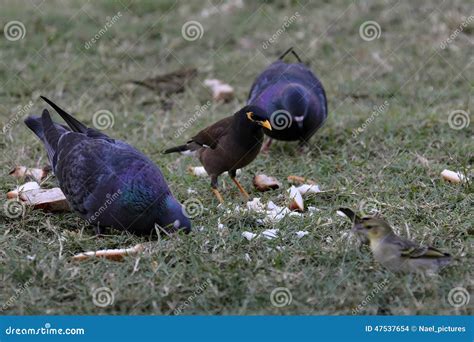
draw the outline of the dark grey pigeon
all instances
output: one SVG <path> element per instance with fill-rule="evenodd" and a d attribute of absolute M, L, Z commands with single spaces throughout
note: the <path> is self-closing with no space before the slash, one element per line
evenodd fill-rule
<path fill-rule="evenodd" d="M 48 111 L 44 110 L 41 117 L 28 117 L 24 122 L 40 139 L 45 145 L 50 163 L 61 188 L 73 210 L 99 231 L 106 227 L 111 227 L 121 230 L 125 230 L 138 234 L 148 234 L 154 230 L 156 224 L 168 232 L 182 229 L 189 233 L 191 226 L 190 220 L 185 214 L 182 206 L 173 196 L 159 168 L 146 156 L 123 141 L 112 139 L 100 131 L 87 127 L 45 97 L 40 97 L 52 106 L 65 121 L 68 127 L 53 122 Z"/>

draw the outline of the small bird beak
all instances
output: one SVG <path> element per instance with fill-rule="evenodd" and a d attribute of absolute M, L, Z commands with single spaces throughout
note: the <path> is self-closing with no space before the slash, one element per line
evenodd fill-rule
<path fill-rule="evenodd" d="M 262 127 L 269 129 L 267 130 L 272 130 L 272 128 L 270 122 L 267 120 L 263 121 L 261 121 L 259 122 L 261 126 L 264 126 Z"/>

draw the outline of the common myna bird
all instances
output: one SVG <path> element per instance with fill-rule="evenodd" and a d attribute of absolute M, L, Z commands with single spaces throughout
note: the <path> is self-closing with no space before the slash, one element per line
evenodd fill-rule
<path fill-rule="evenodd" d="M 266 113 L 266 117 L 272 124 L 272 130 L 264 129 L 264 133 L 271 138 L 265 143 L 264 150 L 268 150 L 273 139 L 288 141 L 299 141 L 300 146 L 305 145 L 310 138 L 324 123 L 328 115 L 326 95 L 322 84 L 306 65 L 302 63 L 297 54 L 290 47 L 278 60 L 273 63 L 257 77 L 250 90 L 248 104 L 261 107 Z M 282 60 L 291 51 L 297 58 L 299 63 L 287 63 Z"/>
<path fill-rule="evenodd" d="M 164 153 L 180 152 L 184 153 L 189 152 L 195 152 L 205 169 L 211 178 L 211 184 L 212 190 L 219 201 L 223 204 L 223 199 L 218 190 L 218 176 L 227 171 L 229 175 L 244 197 L 248 199 L 249 195 L 236 179 L 236 170 L 246 166 L 256 158 L 261 148 L 263 139 L 263 134 L 262 127 L 269 130 L 273 130 L 264 111 L 260 108 L 256 106 L 245 106 L 233 115 L 225 118 L 202 130 L 185 144 L 165 150 Z"/>
<path fill-rule="evenodd" d="M 103 228 L 110 227 L 139 234 L 148 234 L 154 230 L 156 224 L 169 233 L 181 229 L 187 232 L 191 229 L 190 219 L 184 215 L 182 206 L 173 196 L 159 168 L 143 154 L 123 141 L 112 139 L 100 131 L 87 127 L 48 99 L 41 97 L 64 119 L 68 126 L 59 125 L 53 122 L 48 111 L 44 110 L 41 117 L 27 117 L 25 123 L 38 137 L 44 144 L 54 173 L 59 181 L 59 185 L 71 207 L 75 211 L 100 233 Z"/>
<path fill-rule="evenodd" d="M 421 246 L 411 241 L 402 238 L 396 235 L 390 226 L 385 220 L 375 217 L 366 217 L 354 225 L 353 230 L 358 233 L 365 234 L 370 242 L 370 248 L 373 254 L 374 259 L 393 272 L 437 272 L 441 268 L 449 264 L 451 260 L 450 255 L 435 248 L 427 246 Z"/>

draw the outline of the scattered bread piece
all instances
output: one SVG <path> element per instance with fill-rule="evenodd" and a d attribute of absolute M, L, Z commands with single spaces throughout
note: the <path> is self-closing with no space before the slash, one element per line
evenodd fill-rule
<path fill-rule="evenodd" d="M 258 235 L 256 234 L 251 232 L 245 231 L 242 234 L 242 236 L 248 240 L 249 241 L 250 241 L 256 237 Z"/>
<path fill-rule="evenodd" d="M 72 257 L 73 260 L 81 261 L 93 258 L 105 258 L 110 260 L 119 261 L 123 261 L 124 257 L 141 253 L 144 249 L 144 244 L 138 244 L 130 248 L 114 249 L 109 249 L 94 251 L 85 252 L 77 254 Z"/>
<path fill-rule="evenodd" d="M 461 183 L 461 182 L 466 180 L 466 179 L 465 175 L 460 172 L 456 172 L 445 169 L 441 173 L 442 178 L 447 181 L 454 183 Z"/>
<path fill-rule="evenodd" d="M 232 100 L 234 95 L 234 90 L 232 86 L 228 85 L 217 79 L 206 79 L 203 83 L 207 86 L 212 89 L 213 97 L 214 101 L 222 101 L 226 102 Z"/>
<path fill-rule="evenodd" d="M 253 183 L 256 189 L 261 192 L 278 189 L 281 185 L 281 184 L 276 178 L 262 174 L 255 175 L 253 179 Z"/>
<path fill-rule="evenodd" d="M 291 186 L 290 189 L 287 190 L 289 194 L 290 200 L 289 209 L 293 211 L 298 211 L 303 212 L 304 210 L 304 202 L 301 194 L 297 189 L 295 186 Z"/>
<path fill-rule="evenodd" d="M 69 205 L 65 197 L 60 188 L 54 188 L 50 189 L 36 189 L 25 191 L 20 192 L 18 198 L 25 203 L 34 207 L 34 209 L 42 209 L 46 211 L 54 212 L 63 211 L 70 211 Z"/>
<path fill-rule="evenodd" d="M 25 178 L 34 180 L 37 182 L 39 182 L 45 178 L 48 174 L 50 170 L 49 167 L 41 168 L 43 169 L 35 168 L 28 168 L 25 166 L 17 166 L 8 173 L 16 178 Z"/>
<path fill-rule="evenodd" d="M 321 192 L 321 191 L 318 185 L 314 184 L 303 184 L 296 188 L 301 194 L 302 195 L 313 193 L 317 193 Z"/>
<path fill-rule="evenodd" d="M 22 185 L 18 186 L 13 190 L 7 193 L 7 198 L 10 199 L 18 198 L 20 193 L 23 192 L 40 189 L 40 185 L 35 181 L 31 181 L 33 182 L 28 182 Z"/>
<path fill-rule="evenodd" d="M 293 175 L 291 175 L 287 177 L 288 182 L 292 183 L 293 184 L 308 184 L 312 185 L 316 184 L 316 182 L 312 180 L 299 176 Z"/>
<path fill-rule="evenodd" d="M 201 166 L 194 167 L 190 166 L 189 168 L 188 166 L 188 171 L 192 174 L 198 177 L 205 177 L 208 175 L 205 169 Z"/>

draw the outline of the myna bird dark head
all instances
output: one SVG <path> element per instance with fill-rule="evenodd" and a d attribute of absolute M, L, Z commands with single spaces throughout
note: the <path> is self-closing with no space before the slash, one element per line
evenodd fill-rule
<path fill-rule="evenodd" d="M 244 106 L 240 112 L 240 113 L 244 113 L 248 121 L 249 121 L 256 124 L 261 126 L 269 130 L 273 130 L 272 129 L 270 122 L 267 118 L 266 116 L 266 112 L 261 108 L 257 106 Z"/>
<path fill-rule="evenodd" d="M 380 218 L 374 217 L 366 217 L 362 218 L 360 222 L 354 225 L 353 230 L 355 232 L 361 233 L 365 235 L 371 240 L 378 240 L 383 238 L 388 235 L 393 234 L 393 231 L 389 224 L 384 220 Z"/>

